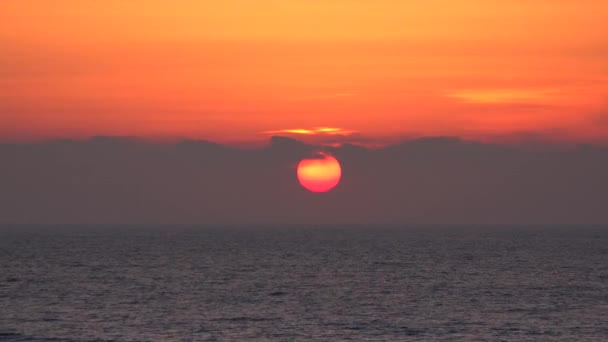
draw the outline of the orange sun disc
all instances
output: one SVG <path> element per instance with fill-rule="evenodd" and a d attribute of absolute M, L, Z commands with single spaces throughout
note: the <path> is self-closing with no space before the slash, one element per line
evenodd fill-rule
<path fill-rule="evenodd" d="M 326 153 L 320 152 L 315 155 L 314 157 L 301 160 L 298 166 L 297 173 L 300 184 L 309 191 L 318 193 L 331 191 L 340 181 L 342 172 L 340 164 L 336 158 Z"/>

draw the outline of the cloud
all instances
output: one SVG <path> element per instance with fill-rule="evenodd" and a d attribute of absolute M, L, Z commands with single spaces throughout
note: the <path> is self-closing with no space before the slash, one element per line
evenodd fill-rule
<path fill-rule="evenodd" d="M 338 146 L 347 143 L 352 143 L 359 138 L 359 133 L 353 130 L 333 127 L 318 127 L 314 128 L 308 129 L 301 128 L 276 130 L 263 132 L 263 134 L 275 136 L 285 136 L 293 138 L 297 138 L 309 144 L 316 144 L 328 146 Z"/>
<path fill-rule="evenodd" d="M 0 224 L 25 223 L 157 224 L 292 223 L 504 223 L 608 223 L 608 184 L 604 178 L 608 170 L 608 149 L 599 147 L 556 148 L 539 150 L 479 143 L 452 138 L 432 138 L 416 139 L 377 149 L 350 146 L 328 147 L 309 144 L 290 138 L 273 138 L 270 145 L 259 149 L 238 149 L 202 141 L 189 141 L 178 143 L 148 143 L 127 138 L 98 137 L 87 141 L 67 141 L 32 144 L 0 144 Z M 302 158 L 313 157 L 317 151 L 328 151 L 341 162 L 344 178 L 334 191 L 318 196 L 306 192 L 297 181 L 295 166 Z"/>
<path fill-rule="evenodd" d="M 267 131 L 263 132 L 264 134 L 273 135 L 281 134 L 298 135 L 343 135 L 341 136 L 350 135 L 356 133 L 356 131 L 339 128 L 331 127 L 316 127 L 318 128 L 306 129 L 301 128 L 289 129 L 283 129 L 279 130 Z"/>
<path fill-rule="evenodd" d="M 274 137 L 287 137 L 300 140 L 308 144 L 312 144 L 324 146 L 338 147 L 347 144 L 364 146 L 370 148 L 382 147 L 402 141 L 404 137 L 400 136 L 392 136 L 388 137 L 376 136 L 368 136 L 354 130 L 350 130 L 342 128 L 330 127 L 316 127 L 318 128 L 306 129 L 301 128 L 291 129 L 285 129 L 261 132 Z"/>
<path fill-rule="evenodd" d="M 465 89 L 449 91 L 446 94 L 447 97 L 458 100 L 465 103 L 476 104 L 489 104 L 512 103 L 541 103 L 550 102 L 556 95 L 555 90 L 546 88 L 503 88 L 501 89 Z"/>

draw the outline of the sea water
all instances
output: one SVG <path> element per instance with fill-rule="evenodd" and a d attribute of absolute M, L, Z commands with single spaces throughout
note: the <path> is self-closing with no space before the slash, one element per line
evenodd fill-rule
<path fill-rule="evenodd" d="M 234 226 L 218 227 L 150 226 L 9 226 L 0 228 L 0 341 L 195 341 L 290 340 L 464 341 L 608 341 L 608 227 L 556 226 L 359 226 Z"/>

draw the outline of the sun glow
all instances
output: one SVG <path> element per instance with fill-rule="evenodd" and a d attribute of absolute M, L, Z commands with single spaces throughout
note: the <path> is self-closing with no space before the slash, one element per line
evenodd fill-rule
<path fill-rule="evenodd" d="M 333 156 L 323 152 L 319 152 L 312 158 L 303 159 L 298 165 L 297 174 L 300 184 L 309 191 L 318 193 L 327 192 L 337 186 L 341 179 L 342 172 L 340 164 Z"/>

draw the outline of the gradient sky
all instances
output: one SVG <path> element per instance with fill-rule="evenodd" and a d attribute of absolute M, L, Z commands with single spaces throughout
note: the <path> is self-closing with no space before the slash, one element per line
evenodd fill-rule
<path fill-rule="evenodd" d="M 155 138 L 186 137 L 228 142 L 261 140 L 277 132 L 317 134 L 352 134 L 372 140 L 429 135 L 451 135 L 482 140 L 537 139 L 608 142 L 608 2 L 603 0 L 464 0 L 456 2 L 445 0 L 406 1 L 402 0 L 178 0 L 174 1 L 146 0 L 0 0 L 0 140 L 32 140 L 62 137 L 80 138 L 95 135 L 125 135 Z"/>

